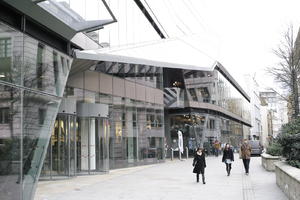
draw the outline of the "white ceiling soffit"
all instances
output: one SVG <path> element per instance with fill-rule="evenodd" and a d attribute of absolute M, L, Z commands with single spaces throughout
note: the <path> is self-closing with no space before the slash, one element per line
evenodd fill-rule
<path fill-rule="evenodd" d="M 202 51 L 192 43 L 190 38 L 181 38 L 167 39 L 144 43 L 113 48 L 105 48 L 94 50 L 90 50 L 76 51 L 76 58 L 101 61 L 118 62 L 146 65 L 156 66 L 170 68 L 177 68 L 193 70 L 199 70 L 212 71 L 215 67 L 217 65 L 217 61 Z"/>

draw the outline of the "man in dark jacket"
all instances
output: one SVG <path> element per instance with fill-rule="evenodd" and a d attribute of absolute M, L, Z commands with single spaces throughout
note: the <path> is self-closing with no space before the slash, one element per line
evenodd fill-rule
<path fill-rule="evenodd" d="M 199 182 L 199 175 L 201 172 L 202 176 L 202 180 L 203 184 L 206 184 L 205 180 L 204 171 L 205 171 L 204 169 L 206 168 L 206 164 L 204 152 L 202 148 L 198 148 L 196 153 L 194 157 L 193 163 L 194 169 L 193 168 L 193 173 L 196 173 L 197 182 Z"/>

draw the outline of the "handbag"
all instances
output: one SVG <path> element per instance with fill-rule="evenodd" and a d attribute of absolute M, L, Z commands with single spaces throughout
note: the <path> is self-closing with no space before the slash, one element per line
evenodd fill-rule
<path fill-rule="evenodd" d="M 227 164 L 231 164 L 232 162 L 232 160 L 230 159 L 226 159 L 225 162 Z"/>

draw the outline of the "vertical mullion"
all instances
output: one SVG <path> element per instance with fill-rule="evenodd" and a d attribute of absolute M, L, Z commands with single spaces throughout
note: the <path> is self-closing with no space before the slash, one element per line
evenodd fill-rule
<path fill-rule="evenodd" d="M 71 129 L 70 124 L 71 116 L 69 115 L 67 115 L 68 131 L 68 135 L 67 133 L 68 139 L 67 137 L 68 141 L 68 148 L 67 146 L 68 150 L 68 176 L 70 176 L 71 165 L 70 160 L 71 162 L 70 156 L 71 156 L 70 152 L 71 144 Z"/>
<path fill-rule="evenodd" d="M 61 151 L 60 145 L 61 147 L 60 143 L 62 142 L 60 142 L 61 136 L 61 119 L 59 116 L 58 121 L 58 132 L 57 141 L 58 139 L 57 146 L 58 144 L 57 149 L 58 149 L 57 154 L 57 170 L 58 174 L 57 175 L 61 174 L 60 173 L 61 161 L 60 159 Z"/>
<path fill-rule="evenodd" d="M 49 143 L 50 147 L 50 180 L 52 180 L 53 176 L 52 178 L 53 165 L 53 161 L 52 146 L 52 136 L 51 134 L 50 141 L 50 145 Z M 55 126 L 54 128 L 54 132 L 52 133 L 56 134 L 54 133 L 55 131 Z"/>
<path fill-rule="evenodd" d="M 90 155 L 90 130 L 91 132 L 90 127 L 90 123 L 91 125 L 90 120 L 91 120 L 89 116 L 87 119 L 88 121 L 87 125 L 88 123 L 88 146 L 87 144 L 88 152 L 88 174 L 90 174 L 90 158 L 91 160 Z"/>
<path fill-rule="evenodd" d="M 75 115 L 73 119 L 74 127 L 73 125 L 74 140 L 74 176 L 78 175 L 77 174 L 77 146 L 76 144 L 77 140 L 76 142 L 77 137 L 76 122 L 77 120 Z"/>

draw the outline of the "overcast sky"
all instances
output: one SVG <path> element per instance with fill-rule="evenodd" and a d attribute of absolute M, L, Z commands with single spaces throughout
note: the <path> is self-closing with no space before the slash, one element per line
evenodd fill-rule
<path fill-rule="evenodd" d="M 266 77 L 265 70 L 266 67 L 274 66 L 278 61 L 276 57 L 272 52 L 272 49 L 276 48 L 282 38 L 282 36 L 290 23 L 294 24 L 295 30 L 298 31 L 300 18 L 300 0 L 191 0 L 195 8 L 199 11 L 204 23 L 217 34 L 220 41 L 219 61 L 231 72 L 236 79 L 240 79 L 243 73 L 256 73 L 256 76 L 261 85 L 272 86 L 272 78 Z"/>
<path fill-rule="evenodd" d="M 300 0 L 159 0 L 143 0 L 149 4 L 163 26 L 167 33 L 171 37 L 182 36 L 196 33 L 197 34 L 213 37 L 217 44 L 215 58 L 223 64 L 238 81 L 243 86 L 243 75 L 247 73 L 256 74 L 256 79 L 260 82 L 261 86 L 274 86 L 273 79 L 265 73 L 265 68 L 273 66 L 278 62 L 277 57 L 272 53 L 272 49 L 276 48 L 282 38 L 283 33 L 287 30 L 288 25 L 292 23 L 297 33 L 300 19 Z"/>

